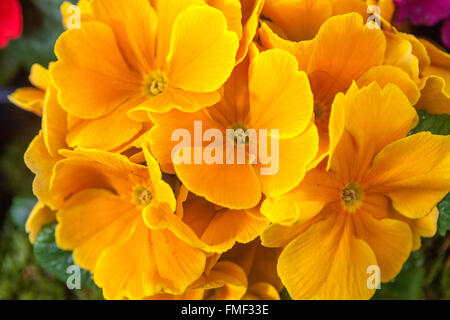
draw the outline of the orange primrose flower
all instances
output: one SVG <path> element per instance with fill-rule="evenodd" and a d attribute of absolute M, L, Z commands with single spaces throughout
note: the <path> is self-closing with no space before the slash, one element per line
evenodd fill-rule
<path fill-rule="evenodd" d="M 330 158 L 308 173 L 302 183 L 295 189 L 282 197 L 266 200 L 262 205 L 262 213 L 285 224 L 271 226 L 262 236 L 263 244 L 270 247 L 285 247 L 278 263 L 278 273 L 293 299 L 368 299 L 374 294 L 377 282 L 370 279 L 371 272 L 379 269 L 379 280 L 384 282 L 392 280 L 400 271 L 410 252 L 420 246 L 420 236 L 432 236 L 436 230 L 437 214 L 436 204 L 450 191 L 450 136 L 440 136 L 425 132 L 408 136 L 409 131 L 417 124 L 418 117 L 416 112 L 400 89 L 390 83 L 383 90 L 375 83 L 359 90 L 354 84 L 346 94 L 338 94 L 333 105 L 330 123 Z"/>

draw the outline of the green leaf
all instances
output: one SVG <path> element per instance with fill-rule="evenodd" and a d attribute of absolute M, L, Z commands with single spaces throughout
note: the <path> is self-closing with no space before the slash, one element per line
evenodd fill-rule
<path fill-rule="evenodd" d="M 432 115 L 427 112 L 423 110 L 418 110 L 419 118 L 419 123 L 416 128 L 412 130 L 411 134 L 425 131 L 429 131 L 434 134 L 443 135 L 450 135 L 450 115 L 446 114 L 438 115 Z"/>
<path fill-rule="evenodd" d="M 450 193 L 439 203 L 438 207 L 439 211 L 438 227 L 438 231 L 439 235 L 444 236 L 445 236 L 448 230 L 450 230 Z"/>
<path fill-rule="evenodd" d="M 29 215 L 36 203 L 36 199 L 28 197 L 15 197 L 11 206 L 10 210 L 11 218 L 16 227 L 25 232 L 25 225 Z"/>
<path fill-rule="evenodd" d="M 280 299 L 283 300 L 293 300 L 291 296 L 289 294 L 286 288 L 282 288 L 284 289 L 280 292 Z"/>
<path fill-rule="evenodd" d="M 380 290 L 377 290 L 373 299 L 378 300 L 418 300 L 424 298 L 425 272 L 424 265 L 424 255 L 421 249 L 412 253 L 399 275 L 395 279 L 390 282 L 382 284 Z"/>
<path fill-rule="evenodd" d="M 58 247 L 55 240 L 55 235 L 56 223 L 53 223 L 42 228 L 34 244 L 33 248 L 35 256 L 40 265 L 48 272 L 52 274 L 60 280 L 66 282 L 71 273 L 67 271 L 69 267 L 75 265 L 72 255 L 72 252 L 63 250 Z M 81 287 L 84 288 L 88 287 L 92 289 L 96 287 L 89 272 L 81 268 Z"/>

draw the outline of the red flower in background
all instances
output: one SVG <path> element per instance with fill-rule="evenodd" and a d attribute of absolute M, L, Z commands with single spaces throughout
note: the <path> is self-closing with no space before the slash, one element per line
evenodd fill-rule
<path fill-rule="evenodd" d="M 0 48 L 6 47 L 9 41 L 9 40 L 18 38 L 22 31 L 22 14 L 20 5 L 18 0 L 0 0 Z"/>

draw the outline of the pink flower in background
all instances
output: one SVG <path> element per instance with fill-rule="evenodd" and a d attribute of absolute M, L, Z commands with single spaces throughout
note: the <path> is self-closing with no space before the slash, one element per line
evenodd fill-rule
<path fill-rule="evenodd" d="M 447 18 L 442 27 L 441 36 L 443 44 L 449 49 L 450 49 L 450 18 Z"/>
<path fill-rule="evenodd" d="M 397 8 L 397 22 L 402 23 L 408 19 L 412 24 L 417 25 L 433 26 L 443 20 L 445 20 L 442 27 L 442 34 L 441 32 L 442 41 L 447 48 L 450 48 L 450 0 L 394 0 Z"/>
<path fill-rule="evenodd" d="M 0 0 L 0 48 L 6 47 L 9 42 L 9 40 L 18 38 L 22 31 L 22 14 L 20 5 L 18 0 Z"/>

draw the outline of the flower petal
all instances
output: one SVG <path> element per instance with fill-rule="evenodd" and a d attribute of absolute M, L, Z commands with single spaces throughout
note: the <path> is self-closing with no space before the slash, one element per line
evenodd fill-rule
<path fill-rule="evenodd" d="M 136 221 L 140 216 L 134 205 L 130 202 L 125 201 L 118 196 L 106 190 L 98 189 L 86 189 L 72 196 L 57 213 L 57 218 L 59 223 L 56 230 L 56 240 L 59 247 L 66 250 L 73 250 L 75 263 L 88 270 L 93 272 L 99 257 L 105 249 L 111 246 L 125 241 L 133 231 L 135 227 Z"/>
<path fill-rule="evenodd" d="M 157 294 L 163 291 L 172 294 L 182 294 L 192 282 L 201 276 L 205 266 L 206 255 L 198 249 L 192 247 L 175 236 L 172 232 L 165 230 L 152 230 L 145 226 L 144 221 L 139 221 L 132 235 L 127 240 L 104 251 L 97 263 L 94 273 L 94 280 L 98 286 L 102 288 L 105 299 L 121 299 L 125 297 L 134 300 Z"/>
<path fill-rule="evenodd" d="M 430 213 L 433 208 L 450 190 L 450 136 L 443 136 L 433 135 L 428 132 L 422 132 L 394 142 L 385 147 L 376 157 L 373 162 L 373 168 L 367 180 L 367 186 L 388 196 L 392 199 L 394 208 L 401 214 L 414 219 L 423 217 Z"/>
<path fill-rule="evenodd" d="M 294 56 L 280 49 L 273 49 L 264 52 L 258 55 L 251 61 L 249 71 L 250 109 L 250 118 L 251 128 L 258 129 L 279 129 L 279 139 L 292 138 L 303 132 L 310 123 L 313 113 L 313 98 L 306 73 L 298 71 L 298 64 Z"/>
<path fill-rule="evenodd" d="M 91 119 L 103 116 L 109 113 L 126 102 L 132 97 L 140 94 L 142 79 L 130 70 L 119 49 L 112 29 L 103 23 L 95 22 L 86 22 L 81 29 L 68 30 L 61 35 L 55 46 L 55 50 L 58 60 L 51 72 L 55 85 L 59 91 L 58 98 L 63 108 L 69 113 L 80 118 Z"/>
<path fill-rule="evenodd" d="M 403 265 L 406 261 L 412 249 L 413 238 L 411 230 L 405 222 L 393 219 L 384 219 L 378 220 L 371 215 L 363 212 L 358 212 L 354 219 L 357 238 L 364 240 L 371 248 L 374 252 L 381 271 L 381 281 L 386 282 L 391 280 L 400 272 Z"/>
<path fill-rule="evenodd" d="M 340 214 L 336 219 L 330 218 L 312 226 L 293 241 L 287 245 L 280 257 L 278 267 L 278 273 L 291 296 L 295 299 L 369 299 L 376 290 L 368 288 L 367 283 L 368 276 L 367 268 L 372 265 L 377 265 L 375 255 L 366 242 L 358 239 L 352 234 L 351 225 L 346 219 L 344 214 Z"/>
<path fill-rule="evenodd" d="M 235 58 L 238 47 L 238 40 L 235 33 L 227 30 L 227 23 L 225 18 L 220 11 L 211 7 L 203 6 L 192 6 L 180 13 L 176 20 L 173 27 L 170 50 L 167 57 L 169 81 L 169 86 L 189 91 L 206 93 L 218 90 L 225 82 L 230 75 L 235 64 Z M 206 34 L 204 30 L 210 30 Z"/>

